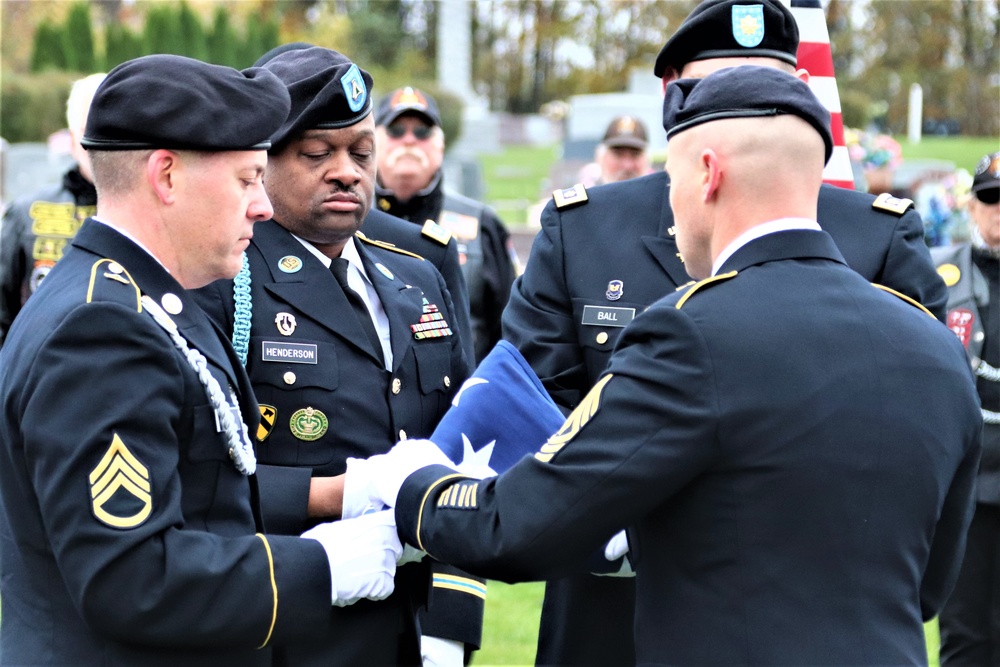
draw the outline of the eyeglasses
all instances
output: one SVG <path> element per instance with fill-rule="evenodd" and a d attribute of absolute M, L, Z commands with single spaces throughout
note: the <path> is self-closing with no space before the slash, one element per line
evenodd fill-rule
<path fill-rule="evenodd" d="M 425 140 L 431 136 L 432 131 L 432 127 L 425 125 L 415 125 L 409 128 L 404 124 L 400 123 L 394 123 L 386 126 L 386 131 L 389 136 L 395 139 L 399 139 L 405 136 L 408 130 L 411 130 L 414 137 L 418 140 Z"/>
<path fill-rule="evenodd" d="M 982 203 L 990 205 L 994 205 L 1000 202 L 1000 187 L 994 187 L 992 188 L 986 188 L 975 192 L 976 198 Z"/>

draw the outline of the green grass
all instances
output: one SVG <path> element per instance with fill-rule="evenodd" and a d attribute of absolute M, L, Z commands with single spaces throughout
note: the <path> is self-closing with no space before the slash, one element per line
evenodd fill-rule
<path fill-rule="evenodd" d="M 905 137 L 895 137 L 900 143 L 904 159 L 934 159 L 945 160 L 953 162 L 957 168 L 964 168 L 972 173 L 979 159 L 988 153 L 1000 150 L 1000 141 L 995 137 L 946 137 L 933 136 L 924 138 L 917 144 L 910 144 Z"/>
<path fill-rule="evenodd" d="M 534 661 L 539 620 L 544 587 L 544 583 L 529 583 L 510 585 L 494 581 L 488 581 L 482 649 L 475 654 L 473 660 L 474 667 L 487 667 L 493 665 L 533 665 Z"/>
<path fill-rule="evenodd" d="M 527 212 L 531 205 L 546 195 L 543 191 L 543 185 L 548 179 L 550 168 L 557 158 L 558 147 L 507 146 L 498 154 L 483 154 L 479 159 L 482 166 L 486 188 L 486 199 L 508 226 L 521 226 L 527 223 Z"/>
<path fill-rule="evenodd" d="M 490 581 L 488 587 L 483 636 L 483 648 L 474 655 L 473 662 L 474 667 L 507 666 L 526 666 L 534 664 L 538 625 L 544 588 L 543 583 L 530 583 L 511 585 Z M 924 626 L 930 667 L 939 666 L 938 656 L 939 638 L 937 623 L 935 619 Z"/>

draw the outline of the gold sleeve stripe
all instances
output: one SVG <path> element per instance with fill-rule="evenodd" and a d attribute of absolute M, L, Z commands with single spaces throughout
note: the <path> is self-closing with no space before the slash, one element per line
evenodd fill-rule
<path fill-rule="evenodd" d="M 271 623 L 266 636 L 263 642 L 258 648 L 263 648 L 267 645 L 271 638 L 276 624 L 278 605 L 278 594 L 274 570 L 273 556 L 268 541 L 264 535 L 257 533 L 256 535 L 263 542 L 269 565 L 270 575 L 270 580 L 273 598 L 273 607 Z"/>
<path fill-rule="evenodd" d="M 487 587 L 484 583 L 468 578 L 445 574 L 434 574 L 433 579 L 433 588 L 447 589 L 470 594 L 485 600 L 486 598 Z"/>
<path fill-rule="evenodd" d="M 421 532 L 422 519 L 427 502 L 430 497 L 441 484 L 450 480 L 459 479 L 470 479 L 466 476 L 458 473 L 454 473 L 443 477 L 437 480 L 426 490 L 419 507 L 418 512 L 417 526 L 416 530 L 417 546 L 422 550 L 426 552 L 427 550 L 422 543 Z"/>
<path fill-rule="evenodd" d="M 907 302 L 921 310 L 933 319 L 936 319 L 932 313 L 924 306 L 914 299 L 908 296 L 883 285 L 872 283 L 873 286 L 877 288 L 893 295 Z"/>
<path fill-rule="evenodd" d="M 681 298 L 675 305 L 675 309 L 680 309 L 693 294 L 702 287 L 709 284 L 731 278 L 737 275 L 738 271 L 731 271 L 726 273 L 713 276 L 700 281 L 694 284 Z"/>
<path fill-rule="evenodd" d="M 95 281 L 96 281 L 97 273 L 102 265 L 115 263 L 114 260 L 105 258 L 97 261 L 92 267 L 90 279 L 88 287 L 86 303 L 91 303 L 92 299 Z M 141 301 L 141 293 L 138 286 L 127 271 L 122 266 L 122 270 L 127 277 L 129 282 L 135 289 L 137 300 L 137 312 L 142 312 Z"/>

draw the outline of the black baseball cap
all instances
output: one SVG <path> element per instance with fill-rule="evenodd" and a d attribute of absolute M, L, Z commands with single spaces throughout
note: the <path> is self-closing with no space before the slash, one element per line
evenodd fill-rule
<path fill-rule="evenodd" d="M 602 140 L 603 145 L 613 148 L 624 147 L 645 150 L 648 144 L 648 135 L 645 124 L 635 116 L 624 115 L 615 118 L 609 125 Z"/>
<path fill-rule="evenodd" d="M 980 201 L 989 204 L 996 204 L 1000 199 L 1000 152 L 994 152 L 982 157 L 976 167 L 971 190 Z"/>
<path fill-rule="evenodd" d="M 382 99 L 376 113 L 376 126 L 387 126 L 404 114 L 414 114 L 422 117 L 432 126 L 441 126 L 440 114 L 436 102 L 431 96 L 416 88 L 410 87 L 404 87 L 394 90 Z"/>

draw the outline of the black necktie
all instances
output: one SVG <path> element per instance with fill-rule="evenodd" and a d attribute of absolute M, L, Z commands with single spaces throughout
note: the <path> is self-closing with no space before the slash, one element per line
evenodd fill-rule
<path fill-rule="evenodd" d="M 378 359 L 384 358 L 381 342 L 368 309 L 361 297 L 349 286 L 347 275 L 349 260 L 342 258 L 333 258 L 331 265 L 331 271 L 342 288 L 356 315 L 359 323 L 366 334 Z"/>

